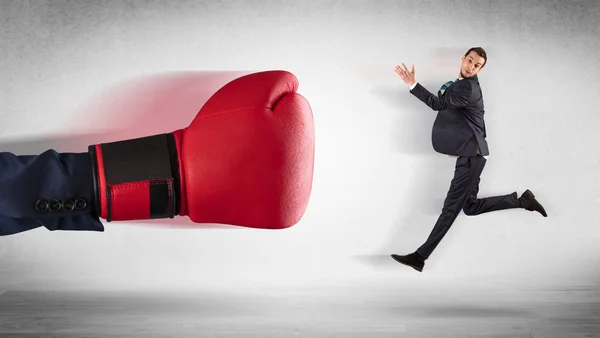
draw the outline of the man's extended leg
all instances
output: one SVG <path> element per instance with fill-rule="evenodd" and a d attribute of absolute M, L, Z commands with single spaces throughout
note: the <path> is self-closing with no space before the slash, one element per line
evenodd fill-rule
<path fill-rule="evenodd" d="M 426 242 L 413 253 L 405 256 L 396 255 L 392 255 L 392 258 L 401 263 L 412 267 L 421 272 L 425 261 L 441 241 L 451 226 L 462 209 L 478 181 L 486 162 L 485 158 L 481 156 L 465 157 L 461 157 L 457 158 L 454 176 L 451 182 L 450 187 L 445 200 L 442 212 L 437 221 Z"/>
<path fill-rule="evenodd" d="M 485 158 L 481 156 L 475 156 L 473 157 L 460 157 L 457 159 L 454 177 L 452 181 L 443 206 L 442 212 L 428 238 L 424 244 L 416 250 L 416 254 L 424 260 L 428 259 L 431 254 L 445 235 L 463 208 L 466 202 L 478 181 L 486 162 Z"/>

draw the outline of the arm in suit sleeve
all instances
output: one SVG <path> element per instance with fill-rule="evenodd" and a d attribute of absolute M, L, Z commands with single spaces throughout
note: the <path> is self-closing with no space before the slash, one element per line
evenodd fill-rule
<path fill-rule="evenodd" d="M 463 80 L 455 84 L 455 88 L 440 97 L 434 95 L 417 82 L 415 86 L 410 92 L 435 111 L 439 111 L 445 109 L 460 108 L 469 104 L 471 99 L 472 87 L 468 81 Z"/>
<path fill-rule="evenodd" d="M 96 231 L 103 232 L 104 228 L 98 217 L 89 213 L 87 214 L 83 214 L 64 217 L 48 218 L 13 218 L 0 214 L 0 236 L 7 236 L 35 229 L 40 227 L 44 227 L 48 230 L 53 231 L 57 230 L 80 231 Z"/>
<path fill-rule="evenodd" d="M 92 170 L 91 159 L 88 153 L 59 153 L 53 150 L 49 150 L 39 155 L 18 156 L 8 152 L 0 152 L 0 235 L 4 235 L 29 230 L 43 225 L 50 230 L 83 230 L 104 231 L 103 226 L 95 212 L 95 195 Z M 39 210 L 38 201 L 58 202 L 60 207 L 55 210 Z"/>

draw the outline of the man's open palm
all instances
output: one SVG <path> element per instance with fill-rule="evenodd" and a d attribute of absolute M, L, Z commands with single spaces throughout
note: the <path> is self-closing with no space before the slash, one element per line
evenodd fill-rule
<path fill-rule="evenodd" d="M 400 76 L 405 83 L 409 85 L 412 85 L 416 82 L 415 77 L 415 72 L 414 65 L 412 65 L 412 69 L 409 71 L 407 67 L 403 62 L 401 66 L 397 65 L 395 70 Z"/>

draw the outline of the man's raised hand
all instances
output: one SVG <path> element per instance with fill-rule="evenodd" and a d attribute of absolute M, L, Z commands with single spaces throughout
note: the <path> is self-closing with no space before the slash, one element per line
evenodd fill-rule
<path fill-rule="evenodd" d="M 412 69 L 409 71 L 407 67 L 403 62 L 402 65 L 403 66 L 397 65 L 395 69 L 396 73 L 398 73 L 404 82 L 409 85 L 413 85 L 416 82 L 415 77 L 415 72 L 414 65 L 412 65 Z"/>

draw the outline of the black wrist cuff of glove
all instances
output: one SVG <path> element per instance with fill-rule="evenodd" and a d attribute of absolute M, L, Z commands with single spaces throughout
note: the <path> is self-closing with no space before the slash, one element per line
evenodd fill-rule
<path fill-rule="evenodd" d="M 92 159 L 97 214 L 108 221 L 165 218 L 173 218 L 179 211 L 179 171 L 176 144 L 172 134 L 160 134 L 152 136 L 115 142 L 92 145 L 87 148 Z"/>

